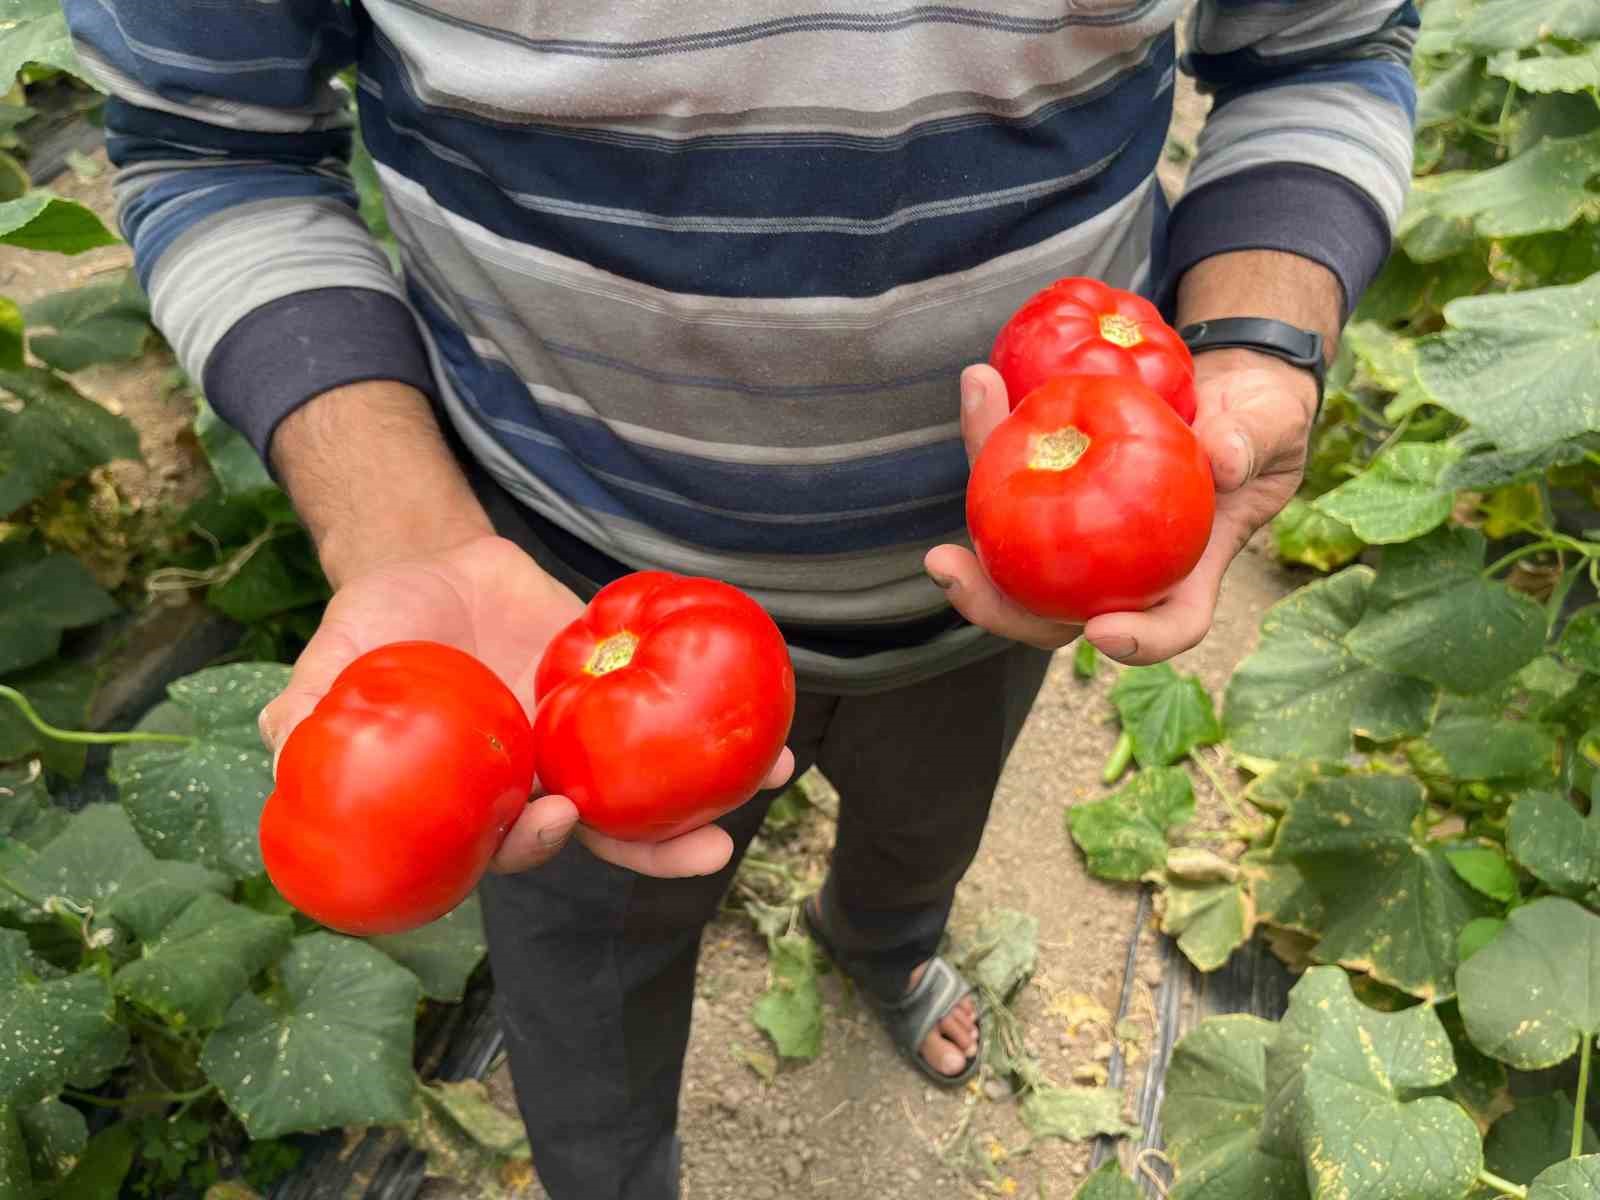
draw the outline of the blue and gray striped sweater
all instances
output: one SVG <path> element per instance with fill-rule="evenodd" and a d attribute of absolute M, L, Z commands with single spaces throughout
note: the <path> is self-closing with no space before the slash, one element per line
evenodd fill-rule
<path fill-rule="evenodd" d="M 960 5 L 863 2 L 807 9 L 782 0 L 600 2 L 569 0 L 64 0 L 80 54 L 113 96 L 106 113 L 124 226 L 161 327 L 219 412 L 264 450 L 281 417 L 322 390 L 364 378 L 400 378 L 434 394 L 470 452 L 541 518 L 619 563 L 714 575 L 751 590 L 781 621 L 871 631 L 935 618 L 946 606 L 919 566 L 928 546 L 962 537 L 966 466 L 957 424 L 954 379 L 1025 296 L 1058 276 L 1082 273 L 1159 296 L 1194 261 L 1225 250 L 1274 247 L 1332 267 L 1352 301 L 1380 266 L 1403 202 L 1411 159 L 1413 5 L 1392 0 L 1198 0 L 1184 64 L 1216 96 L 1186 194 L 1172 211 L 1154 176 L 1169 124 L 1180 0 L 992 0 Z M 988 635 L 958 625 L 922 644 L 849 657 L 802 649 L 796 666 L 811 685 L 851 690 L 939 670 L 992 649 Z M 357 67 L 361 129 L 377 163 L 404 268 L 399 279 L 358 218 L 345 164 L 352 136 L 339 71 Z"/>

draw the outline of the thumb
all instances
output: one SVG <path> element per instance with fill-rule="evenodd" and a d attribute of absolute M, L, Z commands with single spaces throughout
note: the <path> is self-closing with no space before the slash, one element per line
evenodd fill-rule
<path fill-rule="evenodd" d="M 1197 422 L 1194 431 L 1209 456 L 1218 492 L 1233 492 L 1260 476 L 1303 464 L 1307 446 L 1307 419 L 1305 411 L 1295 399 L 1272 392 L 1261 392 Z"/>
<path fill-rule="evenodd" d="M 967 367 L 961 377 L 961 428 L 968 458 L 970 464 L 975 462 L 983 445 L 994 430 L 1009 415 L 1010 407 L 1004 382 L 996 370 L 986 364 Z"/>

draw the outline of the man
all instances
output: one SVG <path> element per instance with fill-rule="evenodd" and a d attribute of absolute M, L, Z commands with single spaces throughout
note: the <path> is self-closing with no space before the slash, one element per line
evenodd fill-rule
<path fill-rule="evenodd" d="M 106 117 L 126 231 L 160 325 L 219 412 L 252 439 L 311 528 L 336 595 L 288 690 L 262 717 L 275 748 L 355 654 L 398 638 L 436 638 L 474 651 L 527 700 L 539 652 L 598 585 L 640 566 L 721 577 L 752 592 L 789 636 L 803 692 L 790 747 L 769 783 L 819 763 L 844 796 L 831 876 L 807 919 L 876 1004 L 912 1063 L 946 1082 L 966 1077 L 982 1033 L 970 995 L 935 952 L 956 885 L 975 852 L 997 778 L 1054 650 L 1081 632 L 1031 617 L 998 595 L 961 541 L 967 460 L 1008 409 L 1002 383 L 981 361 L 996 330 L 1023 299 L 1058 276 L 1086 274 L 1157 296 L 1180 325 L 1259 317 L 1250 345 L 1199 352 L 1200 434 L 1221 496 L 1212 544 L 1194 575 L 1153 611 L 1096 617 L 1082 632 L 1124 664 L 1168 659 L 1205 636 L 1225 567 L 1295 490 L 1319 390 L 1300 343 L 1332 340 L 1384 257 L 1410 174 L 1414 8 L 1394 0 L 1200 0 L 1187 65 L 1216 95 L 1187 194 L 1172 214 L 1154 178 L 1169 123 L 1179 0 L 978 0 L 973 4 L 596 3 L 592 0 L 291 0 L 219 5 L 209 0 L 65 0 L 80 54 L 113 95 Z M 511 833 L 483 890 L 492 960 L 517 1091 L 543 1181 L 555 1200 L 657 1200 L 677 1193 L 676 1110 L 699 936 L 771 796 L 766 793 L 720 823 L 661 846 L 623 845 L 579 828 L 565 798 L 539 797 Z M 351 138 L 335 74 L 350 65 L 405 271 L 398 280 L 358 218 L 343 164 Z"/>

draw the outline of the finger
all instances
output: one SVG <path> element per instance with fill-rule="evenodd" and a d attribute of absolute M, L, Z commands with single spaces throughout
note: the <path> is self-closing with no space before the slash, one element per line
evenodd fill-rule
<path fill-rule="evenodd" d="M 770 790 L 782 787 L 790 781 L 795 769 L 795 759 L 791 750 L 785 747 L 763 783 L 763 790 Z"/>
<path fill-rule="evenodd" d="M 1308 413 L 1299 397 L 1283 390 L 1275 376 L 1265 373 L 1222 377 L 1209 383 L 1219 390 L 1204 407 L 1193 429 L 1211 459 L 1214 479 L 1219 492 L 1230 493 L 1265 474 L 1297 466 L 1304 462 L 1308 432 Z"/>
<path fill-rule="evenodd" d="M 1005 385 L 997 370 L 985 364 L 966 367 L 961 376 L 961 427 L 969 464 L 975 462 L 982 447 L 992 432 L 1009 414 L 1010 409 Z"/>
<path fill-rule="evenodd" d="M 677 878 L 715 874 L 730 862 L 733 851 L 732 838 L 719 826 L 709 825 L 662 843 L 637 843 L 620 841 L 580 825 L 575 835 L 593 854 L 606 861 L 644 875 L 666 878 Z"/>
<path fill-rule="evenodd" d="M 273 755 L 274 772 L 284 743 L 295 726 L 308 715 L 330 688 L 339 674 L 367 649 L 360 639 L 336 619 L 325 619 L 296 662 L 286 689 L 263 709 L 258 719 L 258 726 L 262 739 Z"/>
<path fill-rule="evenodd" d="M 999 636 L 1044 649 L 1057 649 L 1074 641 L 1081 631 L 1078 627 L 1048 620 L 1031 614 L 1003 595 L 988 578 L 975 555 L 964 547 L 944 545 L 932 549 L 925 558 L 925 568 L 937 584 L 944 589 L 952 605 L 969 621 Z"/>
<path fill-rule="evenodd" d="M 1199 645 L 1211 628 L 1223 576 L 1249 536 L 1236 515 L 1220 507 L 1209 545 L 1195 568 L 1167 597 L 1145 612 L 1110 613 L 1091 619 L 1084 628 L 1084 636 L 1107 656 L 1130 665 L 1148 665 L 1164 661 Z"/>
<path fill-rule="evenodd" d="M 576 807 L 566 797 L 547 795 L 532 801 L 514 823 L 491 861 L 490 870 L 498 874 L 518 873 L 543 864 L 560 852 L 571 838 L 577 826 L 578 814 Z"/>

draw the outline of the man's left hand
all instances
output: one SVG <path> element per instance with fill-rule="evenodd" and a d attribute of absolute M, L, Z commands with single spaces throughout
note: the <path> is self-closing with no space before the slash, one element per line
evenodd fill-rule
<path fill-rule="evenodd" d="M 1307 372 L 1272 357 L 1244 350 L 1215 350 L 1195 359 L 1198 408 L 1194 431 L 1210 457 L 1217 491 L 1216 515 L 1210 542 L 1194 571 L 1149 611 L 1104 614 L 1081 628 L 1033 616 L 1002 595 L 988 579 L 975 555 L 964 547 L 943 544 L 928 553 L 924 566 L 965 618 L 997 635 L 1046 649 L 1063 647 L 1082 633 L 1105 654 L 1126 664 L 1143 665 L 1163 661 L 1197 645 L 1210 629 L 1224 573 L 1254 533 L 1274 517 L 1296 493 L 1304 470 L 1310 426 L 1316 406 L 1316 383 Z M 975 365 L 963 372 L 961 422 L 969 460 L 975 460 L 986 438 L 1010 412 L 1004 384 L 992 367 Z"/>

